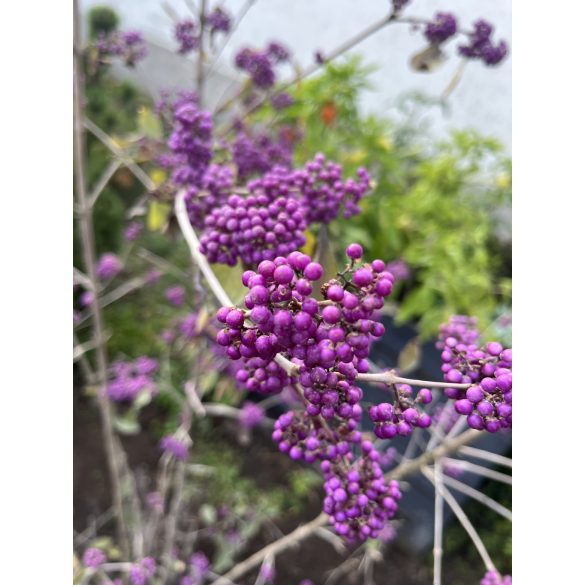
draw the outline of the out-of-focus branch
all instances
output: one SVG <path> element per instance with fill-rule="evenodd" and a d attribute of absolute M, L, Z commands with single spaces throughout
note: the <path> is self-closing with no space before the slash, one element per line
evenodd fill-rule
<path fill-rule="evenodd" d="M 97 289 L 95 243 L 91 207 L 88 200 L 85 160 L 86 155 L 85 150 L 86 146 L 83 122 L 84 85 L 82 63 L 81 20 L 78 0 L 74 0 L 74 156 L 77 204 L 79 211 L 79 229 L 85 269 L 93 291 Z M 119 542 L 124 554 L 128 555 L 130 551 L 129 533 L 124 514 L 122 492 L 122 478 L 123 472 L 116 446 L 112 420 L 111 407 L 105 389 L 107 378 L 107 358 L 105 346 L 101 310 L 95 293 L 91 305 L 94 331 L 96 342 L 98 395 L 97 396 L 102 425 L 102 431 L 111 480 L 113 501 L 117 521 Z"/>
<path fill-rule="evenodd" d="M 453 478 L 443 475 L 443 482 L 454 489 L 476 500 L 508 520 L 512 522 L 512 512 L 507 508 L 483 493 Z"/>
<path fill-rule="evenodd" d="M 423 468 L 421 470 L 423 474 L 435 487 L 450 507 L 462 526 L 466 531 L 474 544 L 484 563 L 487 570 L 494 570 L 495 567 L 483 542 L 477 532 L 459 504 L 449 491 L 441 484 L 437 485 L 432 473 L 429 469 Z"/>
<path fill-rule="evenodd" d="M 433 555 L 434 559 L 433 572 L 433 585 L 441 585 L 441 570 L 443 549 L 442 548 L 443 526 L 443 497 L 440 489 L 435 489 L 435 496 L 434 532 L 434 538 Z M 442 487 L 443 481 L 442 465 L 440 461 L 436 461 L 434 468 L 434 481 L 436 486 Z"/>
<path fill-rule="evenodd" d="M 150 191 L 156 189 L 156 184 L 140 166 L 130 158 L 126 154 L 115 142 L 111 137 L 87 117 L 83 121 L 84 126 L 110 150 L 119 160 L 123 165 L 127 167 L 144 186 Z"/>

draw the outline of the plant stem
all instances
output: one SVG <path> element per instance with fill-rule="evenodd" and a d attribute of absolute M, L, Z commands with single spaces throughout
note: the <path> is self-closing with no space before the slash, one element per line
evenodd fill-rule
<path fill-rule="evenodd" d="M 207 6 L 207 0 L 200 0 L 200 9 L 199 13 L 200 33 L 197 65 L 197 73 L 196 86 L 200 104 L 203 108 L 204 102 L 205 77 L 204 66 L 204 62 L 206 57 L 205 50 L 205 25 Z"/>
<path fill-rule="evenodd" d="M 85 135 L 82 111 L 84 99 L 84 86 L 82 65 L 81 20 L 78 0 L 74 0 L 74 157 L 76 185 L 76 197 L 80 213 L 78 224 L 85 267 L 85 271 L 92 286 L 92 291 L 97 291 L 95 244 L 91 207 L 87 198 L 85 159 Z M 101 419 L 101 424 L 112 489 L 113 504 L 117 523 L 119 543 L 125 557 L 129 554 L 129 535 L 124 515 L 122 493 L 122 472 L 116 447 L 110 403 L 106 394 L 107 368 L 107 357 L 104 338 L 102 315 L 97 296 L 95 292 L 91 305 L 93 325 L 96 344 L 97 372 L 96 380 L 98 387 L 97 398 Z"/>
<path fill-rule="evenodd" d="M 435 491 L 435 504 L 434 527 L 434 540 L 433 553 L 434 557 L 433 574 L 433 585 L 441 585 L 442 548 L 443 526 L 443 496 L 439 487 L 442 487 L 442 465 L 440 460 L 435 463 L 434 470 L 434 481 L 437 488 Z"/>
<path fill-rule="evenodd" d="M 487 570 L 495 570 L 495 567 L 483 542 L 467 516 L 459 504 L 449 491 L 442 485 L 436 485 L 432 472 L 428 469 L 422 467 L 421 471 L 426 478 L 432 483 L 450 507 L 467 533 L 474 544 L 484 563 Z"/>
<path fill-rule="evenodd" d="M 507 508 L 483 493 L 453 478 L 443 475 L 443 482 L 454 489 L 476 500 L 508 520 L 512 522 L 512 512 Z"/>

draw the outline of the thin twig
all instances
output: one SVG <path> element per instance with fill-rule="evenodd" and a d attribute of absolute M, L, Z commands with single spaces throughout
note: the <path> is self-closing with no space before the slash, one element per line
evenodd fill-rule
<path fill-rule="evenodd" d="M 205 24 L 207 4 L 207 0 L 200 0 L 199 20 L 200 26 L 200 34 L 198 52 L 197 67 L 196 86 L 200 104 L 204 105 L 204 98 L 205 80 L 206 78 L 204 70 L 204 62 L 206 58 L 205 47 L 205 31 L 206 29 Z"/>
<path fill-rule="evenodd" d="M 140 166 L 130 158 L 126 156 L 126 154 L 115 142 L 111 137 L 87 117 L 83 121 L 84 126 L 110 150 L 115 156 L 119 158 L 122 164 L 127 167 L 144 186 L 150 191 L 156 189 L 156 184 Z"/>
<path fill-rule="evenodd" d="M 89 206 L 93 207 L 97 201 L 100 195 L 103 191 L 113 176 L 121 165 L 121 161 L 117 159 L 112 159 L 110 163 L 103 173 L 89 196 Z"/>
<path fill-rule="evenodd" d="M 495 570 L 495 567 L 483 542 L 465 513 L 459 504 L 449 491 L 442 485 L 436 485 L 432 472 L 426 468 L 422 468 L 421 471 L 426 478 L 434 485 L 436 490 L 440 492 L 441 495 L 454 513 L 474 544 L 484 563 L 487 570 Z"/>
<path fill-rule="evenodd" d="M 257 0 L 247 0 L 235 19 L 230 31 L 225 36 L 222 45 L 217 50 L 212 63 L 208 70 L 208 76 L 210 77 L 214 70 L 224 50 L 249 10 Z"/>
<path fill-rule="evenodd" d="M 483 504 L 511 522 L 512 520 L 512 512 L 507 508 L 483 493 L 459 481 L 444 474 L 443 477 L 443 482 L 454 489 L 470 497 Z"/>
<path fill-rule="evenodd" d="M 184 237 L 189 247 L 192 257 L 204 275 L 212 291 L 222 306 L 235 306 L 229 297 L 214 274 L 205 257 L 200 251 L 200 243 L 190 223 L 185 202 L 185 191 L 180 190 L 175 199 L 175 213 L 180 227 Z"/>
<path fill-rule="evenodd" d="M 463 447 L 460 451 L 461 454 L 495 463 L 507 467 L 512 468 L 512 459 L 503 456 L 498 454 L 476 448 L 470 447 Z"/>
<path fill-rule="evenodd" d="M 448 459 L 448 461 L 453 463 L 463 470 L 495 480 L 512 486 L 512 476 L 500 472 L 469 462 L 456 459 Z"/>
<path fill-rule="evenodd" d="M 441 489 L 443 476 L 441 460 L 435 462 L 434 471 L 434 482 L 436 487 L 435 494 L 434 534 L 434 538 L 433 555 L 434 559 L 433 570 L 433 585 L 441 585 L 441 573 L 442 557 L 443 551 L 442 547 L 443 527 L 443 498 Z"/>
<path fill-rule="evenodd" d="M 456 88 L 460 81 L 463 75 L 466 66 L 468 61 L 467 59 L 462 59 L 453 76 L 439 98 L 443 101 L 446 101 L 450 96 Z"/>
<path fill-rule="evenodd" d="M 406 384 L 414 386 L 442 388 L 448 388 L 465 389 L 469 388 L 470 384 L 454 384 L 446 382 L 413 379 L 401 377 L 396 375 L 395 370 L 391 370 L 379 373 L 370 373 L 358 374 L 358 379 L 367 382 L 377 382 L 387 384 Z"/>

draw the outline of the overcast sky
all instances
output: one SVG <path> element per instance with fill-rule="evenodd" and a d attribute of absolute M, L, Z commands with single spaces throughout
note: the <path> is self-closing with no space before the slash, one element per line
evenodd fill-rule
<path fill-rule="evenodd" d="M 263 46 L 269 40 L 280 40 L 292 49 L 297 60 L 304 65 L 311 63 L 316 48 L 326 53 L 349 37 L 385 15 L 388 9 L 388 0 L 257 0 L 224 52 L 225 67 L 229 66 L 237 49 L 243 46 Z M 411 91 L 422 91 L 437 97 L 448 84 L 459 64 L 454 44 L 448 45 L 447 51 L 451 58 L 436 72 L 424 74 L 413 72 L 409 65 L 409 57 L 424 45 L 421 34 L 412 32 L 408 25 L 396 24 L 385 28 L 359 45 L 354 52 L 362 54 L 367 62 L 378 67 L 372 78 L 375 89 L 364 96 L 363 108 L 383 113 L 389 113 L 397 97 Z M 436 131 L 440 133 L 446 129 L 471 127 L 498 138 L 511 150 L 511 82 L 512 60 L 509 56 L 499 67 L 489 68 L 477 62 L 468 63 L 462 79 L 450 99 L 451 111 L 447 116 L 436 110 L 433 118 Z M 495 24 L 495 39 L 505 38 L 511 45 L 511 0 L 492 0 L 488 3 L 477 0 L 413 0 L 403 14 L 415 16 L 429 16 L 439 9 L 456 13 L 461 25 L 468 27 L 480 16 Z M 147 38 L 173 47 L 172 23 L 159 0 L 82 0 L 83 8 L 105 3 L 115 8 L 122 18 L 122 27 L 141 29 Z M 189 15 L 188 0 L 167 0 L 169 5 L 181 16 Z M 227 0 L 222 3 L 231 13 L 237 13 L 245 0 Z"/>

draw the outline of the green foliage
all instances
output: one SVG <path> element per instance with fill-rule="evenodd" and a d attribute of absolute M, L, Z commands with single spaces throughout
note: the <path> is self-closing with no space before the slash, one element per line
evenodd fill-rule
<path fill-rule="evenodd" d="M 94 6 L 89 12 L 88 18 L 89 24 L 89 30 L 90 38 L 95 39 L 99 33 L 107 34 L 117 29 L 119 22 L 119 18 L 116 12 L 111 8 L 107 6 Z"/>
<path fill-rule="evenodd" d="M 391 260 L 402 258 L 408 262 L 413 272 L 412 279 L 398 287 L 393 297 L 400 299 L 397 309 L 397 322 L 417 321 L 423 338 L 435 335 L 439 325 L 453 314 L 469 314 L 478 316 L 481 327 L 486 327 L 496 316 L 496 308 L 510 304 L 511 288 L 501 238 L 507 227 L 500 225 L 494 210 L 509 206 L 511 166 L 497 141 L 472 131 L 454 131 L 447 140 L 430 143 L 421 132 L 429 99 L 419 95 L 412 96 L 400 104 L 401 119 L 393 120 L 361 113 L 358 104 L 361 93 L 369 87 L 368 77 L 372 70 L 355 58 L 336 64 L 328 64 L 321 76 L 299 83 L 294 92 L 295 104 L 278 115 L 278 123 L 298 125 L 304 136 L 295 153 L 297 162 L 302 163 L 319 152 L 344 165 L 347 175 L 352 175 L 360 165 L 370 170 L 375 183 L 374 191 L 361 202 L 362 213 L 349 221 L 343 220 L 332 223 L 329 230 L 341 261 L 344 247 L 353 240 L 364 244 L 367 256 Z M 269 115 L 267 109 L 258 113 L 260 120 Z"/>

